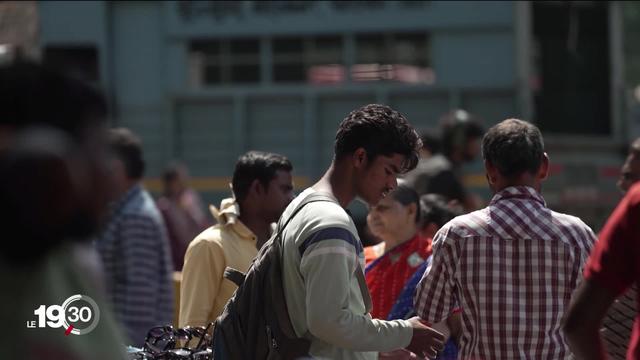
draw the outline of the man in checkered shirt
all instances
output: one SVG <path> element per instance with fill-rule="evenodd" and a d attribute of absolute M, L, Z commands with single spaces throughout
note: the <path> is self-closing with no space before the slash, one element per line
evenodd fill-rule
<path fill-rule="evenodd" d="M 508 119 L 492 127 L 483 137 L 482 150 L 488 183 L 495 194 L 486 208 L 453 219 L 438 232 L 433 241 L 434 253 L 432 263 L 419 284 L 414 301 L 417 313 L 425 321 L 434 324 L 444 321 L 458 304 L 462 309 L 462 332 L 459 358 L 466 359 L 567 359 L 571 354 L 561 329 L 561 320 L 570 302 L 573 291 L 581 280 L 583 266 L 595 241 L 595 234 L 579 218 L 550 211 L 540 193 L 541 183 L 548 175 L 549 160 L 544 150 L 542 135 L 536 126 L 520 120 Z"/>

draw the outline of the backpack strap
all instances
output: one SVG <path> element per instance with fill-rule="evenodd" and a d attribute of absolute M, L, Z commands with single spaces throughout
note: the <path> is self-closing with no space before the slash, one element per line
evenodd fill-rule
<path fill-rule="evenodd" d="M 372 302 L 369 291 L 364 274 L 360 266 L 358 264 L 356 272 L 356 276 L 363 300 L 365 307 L 365 314 L 369 313 L 372 309 Z M 289 222 L 303 207 L 312 202 L 325 201 L 333 201 L 331 197 L 328 193 L 324 192 L 314 192 L 305 198 L 298 206 L 294 211 L 287 221 L 283 227 L 283 230 Z M 280 233 L 277 235 L 281 235 Z"/>
<path fill-rule="evenodd" d="M 365 314 L 371 313 L 372 308 L 372 301 L 368 287 L 366 281 L 365 276 L 360 266 L 358 264 L 356 272 L 356 275 L 362 296 L 365 307 Z"/>
<path fill-rule="evenodd" d="M 277 231 L 272 236 L 275 240 L 273 241 L 282 241 L 280 238 L 281 234 L 284 229 L 300 210 L 309 203 L 323 201 L 333 201 L 330 195 L 325 192 L 315 192 L 310 194 L 296 207 L 283 226 L 280 226 L 280 219 L 276 227 Z M 226 267 L 223 274 L 223 277 L 231 281 L 239 287 L 244 282 L 246 274 L 236 269 L 230 267 Z"/>
<path fill-rule="evenodd" d="M 297 215 L 299 211 L 307 205 L 314 202 L 320 202 L 324 201 L 329 202 L 333 202 L 335 201 L 328 192 L 315 191 L 304 198 L 293 211 L 292 213 L 286 221 L 283 226 L 280 226 L 280 222 L 278 222 L 277 230 L 278 228 L 276 239 L 280 237 L 282 232 L 293 218 Z"/>
<path fill-rule="evenodd" d="M 284 225 L 280 226 L 280 220 L 277 229 L 277 230 L 271 241 L 273 241 L 272 245 L 278 253 L 277 259 L 274 259 L 274 266 L 277 271 L 280 281 L 273 282 L 271 286 L 280 286 L 280 289 L 272 289 L 272 295 L 277 296 L 273 299 L 273 303 L 281 303 L 285 306 L 274 306 L 272 310 L 276 320 L 280 326 L 278 328 L 286 338 L 293 339 L 298 338 L 293 328 L 286 304 L 286 299 L 284 296 L 284 291 L 282 281 L 284 254 L 284 246 L 282 236 L 282 232 L 293 218 L 298 214 L 300 210 L 310 203 L 324 201 L 331 202 L 335 201 L 329 194 L 321 192 L 314 192 L 303 199 L 292 212 L 288 219 L 285 221 Z M 303 343 L 305 349 L 298 349 L 300 354 L 307 354 L 310 344 L 306 339 Z M 272 329 L 267 326 L 267 334 L 277 329 Z M 277 348 L 277 344 L 275 338 L 271 338 Z M 295 343 L 291 343 L 287 346 L 293 347 Z"/>

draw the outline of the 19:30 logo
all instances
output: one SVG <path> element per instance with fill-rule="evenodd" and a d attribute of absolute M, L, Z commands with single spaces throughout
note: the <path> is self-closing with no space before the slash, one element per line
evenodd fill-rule
<path fill-rule="evenodd" d="M 27 321 L 27 328 L 65 328 L 65 334 L 83 335 L 89 333 L 97 326 L 100 316 L 100 311 L 95 301 L 90 296 L 76 294 L 68 298 L 60 305 L 41 305 L 33 311 L 37 317 L 37 321 Z"/>

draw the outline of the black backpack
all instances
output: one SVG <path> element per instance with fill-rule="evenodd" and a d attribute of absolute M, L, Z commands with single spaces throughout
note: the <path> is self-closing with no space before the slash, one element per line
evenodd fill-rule
<path fill-rule="evenodd" d="M 280 226 L 281 218 L 271 239 L 263 245 L 245 276 L 239 271 L 229 268 L 225 269 L 225 277 L 234 282 L 239 286 L 232 298 L 228 301 L 222 314 L 215 321 L 215 342 L 222 341 L 224 345 L 225 359 L 236 360 L 281 359 L 297 359 L 309 356 L 310 340 L 296 336 L 287 308 L 282 281 L 282 261 L 284 247 L 281 236 L 283 230 L 303 207 L 313 202 L 334 201 L 325 194 L 316 192 L 307 196 L 294 210 L 283 226 Z M 371 302 L 362 271 L 358 271 L 358 278 L 367 311 L 371 310 Z"/>

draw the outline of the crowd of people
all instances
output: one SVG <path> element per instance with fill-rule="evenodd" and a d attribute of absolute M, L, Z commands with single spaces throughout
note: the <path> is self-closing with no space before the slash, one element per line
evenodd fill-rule
<path fill-rule="evenodd" d="M 163 191 L 156 200 L 143 186 L 145 163 L 141 139 L 128 128 L 108 128 L 107 102 L 97 89 L 34 63 L 20 61 L 0 68 L 0 157 L 2 221 L 8 241 L 0 259 L 2 281 L 12 293 L 2 296 L 1 317 L 15 329 L 0 339 L 0 357 L 32 359 L 126 359 L 124 344 L 144 349 L 155 331 L 168 331 L 170 324 L 187 334 L 206 332 L 223 313 L 242 281 L 234 281 L 232 274 L 253 272 L 256 257 L 277 242 L 286 314 L 296 338 L 305 339 L 304 357 L 322 359 L 570 359 L 601 359 L 626 353 L 629 359 L 640 358 L 640 324 L 637 320 L 637 283 L 640 278 L 640 139 L 632 143 L 618 183 L 625 195 L 598 236 L 580 218 L 548 209 L 541 188 L 549 173 L 550 162 L 540 130 L 529 122 L 507 118 L 486 130 L 474 116 L 459 108 L 443 115 L 439 137 L 418 133 L 401 113 L 385 105 L 369 104 L 348 113 L 337 129 L 331 165 L 316 183 L 294 196 L 293 165 L 284 155 L 253 150 L 239 156 L 233 170 L 229 197 L 207 211 L 197 193 L 188 187 L 188 169 L 180 163 L 171 163 L 162 175 Z M 25 329 L 23 323 L 41 303 L 57 304 L 76 292 L 94 297 L 102 309 L 99 327 L 87 335 L 61 339 L 58 329 Z M 483 160 L 487 182 L 493 196 L 487 204 L 464 187 L 459 166 L 480 156 Z M 368 205 L 366 228 L 378 244 L 364 247 L 348 206 L 356 197 Z M 237 350 L 214 328 L 207 358 L 236 359 Z M 180 273 L 178 290 L 174 285 L 176 271 Z"/>

